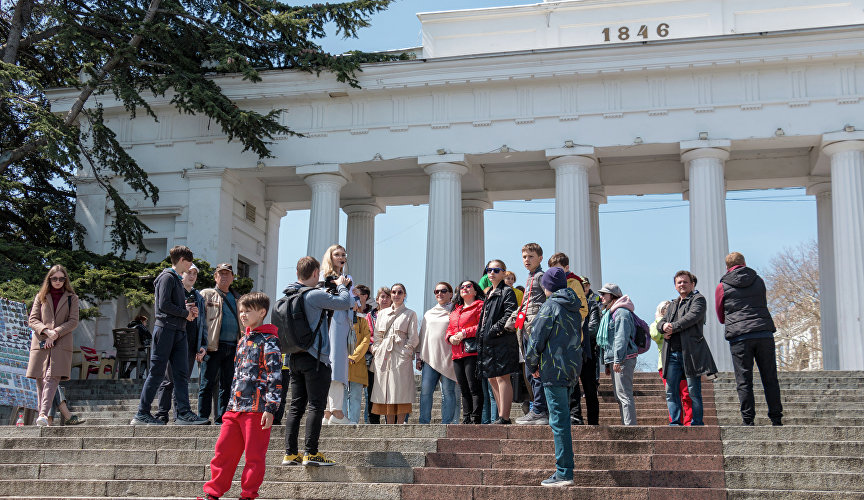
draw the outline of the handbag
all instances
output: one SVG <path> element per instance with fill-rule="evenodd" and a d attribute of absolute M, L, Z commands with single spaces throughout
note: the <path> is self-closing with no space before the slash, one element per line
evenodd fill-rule
<path fill-rule="evenodd" d="M 470 354 L 477 353 L 477 337 L 471 337 L 463 340 L 462 345 L 463 353 Z"/>

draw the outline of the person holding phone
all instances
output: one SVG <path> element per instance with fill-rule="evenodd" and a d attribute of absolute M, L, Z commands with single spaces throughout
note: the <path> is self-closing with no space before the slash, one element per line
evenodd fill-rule
<path fill-rule="evenodd" d="M 79 320 L 79 299 L 74 290 L 64 266 L 58 264 L 51 267 L 45 277 L 42 285 L 33 302 L 28 322 L 33 331 L 29 361 L 25 376 L 36 380 L 39 416 L 35 422 L 40 426 L 49 426 L 48 415 L 60 381 L 70 379 L 73 345 L 72 331 L 77 327 Z"/>

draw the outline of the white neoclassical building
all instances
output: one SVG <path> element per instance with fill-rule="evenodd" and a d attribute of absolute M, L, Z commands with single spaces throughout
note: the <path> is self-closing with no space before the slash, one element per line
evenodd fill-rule
<path fill-rule="evenodd" d="M 311 209 L 308 249 L 316 257 L 337 240 L 339 210 L 348 213 L 347 242 L 355 278 L 366 283 L 372 278 L 375 216 L 393 205 L 429 203 L 426 282 L 455 281 L 483 267 L 484 211 L 496 200 L 556 198 L 555 249 L 571 255 L 571 268 L 601 283 L 598 206 L 614 195 L 680 193 L 690 202 L 691 269 L 706 283 L 716 283 L 724 272 L 723 258 L 729 250 L 724 201 L 728 190 L 804 187 L 817 197 L 825 368 L 864 370 L 864 5 L 864 0 L 575 0 L 522 6 L 420 14 L 424 46 L 409 50 L 417 57 L 408 61 L 364 66 L 358 90 L 327 78 L 289 71 L 267 73 L 257 85 L 236 76 L 219 77 L 218 83 L 234 100 L 259 111 L 282 109 L 282 121 L 306 137 L 276 137 L 272 159 L 261 162 L 229 141 L 204 117 L 179 115 L 165 98 L 153 100 L 160 121 L 142 117 L 131 121 L 118 103 L 100 98 L 120 139 L 160 188 L 160 203 L 155 207 L 129 194 L 144 220 L 154 231 L 147 243 L 158 254 L 175 244 L 187 244 L 210 262 L 233 260 L 267 292 L 275 295 L 279 223 L 288 210 Z M 104 194 L 83 174 L 78 180 L 78 217 L 88 230 L 87 249 L 110 251 L 106 225 L 111 221 Z M 721 370 L 732 368 L 719 323 L 710 317 L 705 328 Z M 55 110 L 62 111 L 72 103 L 73 93 L 56 92 Z"/>

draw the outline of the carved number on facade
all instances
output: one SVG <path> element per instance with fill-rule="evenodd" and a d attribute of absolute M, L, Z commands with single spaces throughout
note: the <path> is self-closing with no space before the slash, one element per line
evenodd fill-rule
<path fill-rule="evenodd" d="M 624 41 L 631 39 L 631 32 L 630 28 L 626 26 L 622 26 L 617 29 L 617 40 Z M 670 25 L 666 23 L 662 23 L 656 26 L 656 35 L 661 38 L 666 38 L 669 34 Z M 648 25 L 641 25 L 633 38 L 640 37 L 644 39 L 649 39 Z M 615 34 L 612 28 L 607 27 L 602 30 L 602 32 L 605 42 L 610 42 Z"/>

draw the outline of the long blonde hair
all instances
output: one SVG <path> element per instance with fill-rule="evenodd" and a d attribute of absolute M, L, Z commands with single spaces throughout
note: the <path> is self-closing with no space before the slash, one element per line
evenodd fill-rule
<path fill-rule="evenodd" d="M 338 244 L 334 244 L 329 247 L 325 253 L 322 259 L 321 274 L 322 278 L 333 275 L 337 277 L 340 273 L 337 273 L 333 264 L 332 257 L 332 253 L 339 249 L 343 250 L 347 255 L 347 250 L 342 246 Z M 346 274 L 347 260 L 341 271 L 342 274 Z"/>
<path fill-rule="evenodd" d="M 45 276 L 41 287 L 36 297 L 40 303 L 44 303 L 45 299 L 51 288 L 50 277 L 57 272 L 61 272 L 65 275 L 66 279 L 64 283 L 64 290 L 74 294 L 75 292 L 73 287 L 71 284 L 71 280 L 68 272 L 65 267 L 59 264 L 56 264 L 51 267 Z"/>

